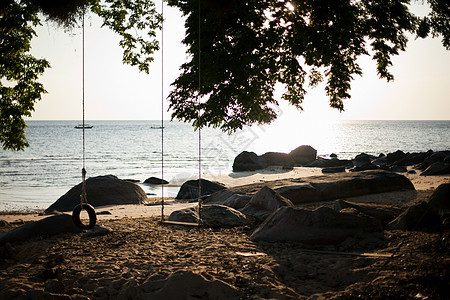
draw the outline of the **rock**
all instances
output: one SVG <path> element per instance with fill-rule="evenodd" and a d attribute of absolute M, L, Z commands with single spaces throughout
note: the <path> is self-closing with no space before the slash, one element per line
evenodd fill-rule
<path fill-rule="evenodd" d="M 433 193 L 428 201 L 429 206 L 437 213 L 442 216 L 446 214 L 450 211 L 450 183 L 446 183 L 438 186 L 438 187 Z"/>
<path fill-rule="evenodd" d="M 293 150 L 289 153 L 289 156 L 295 165 L 305 165 L 310 163 L 316 160 L 317 154 L 317 150 L 312 147 L 308 145 L 302 145 Z"/>
<path fill-rule="evenodd" d="M 233 172 L 252 171 L 265 168 L 266 166 L 260 159 L 256 153 L 252 152 L 243 151 L 234 159 L 233 168 Z"/>
<path fill-rule="evenodd" d="M 394 164 L 397 161 L 405 157 L 406 155 L 403 151 L 399 150 L 396 151 L 392 153 L 387 154 L 386 159 L 387 157 L 387 163 L 390 165 Z"/>
<path fill-rule="evenodd" d="M 49 236 L 58 234 L 63 233 L 78 233 L 82 231 L 82 230 L 74 225 L 71 215 L 65 214 L 57 214 L 38 221 L 27 223 L 24 225 L 7 232 L 0 235 L 0 244 L 12 241 L 22 241 L 27 240 L 34 237 L 45 236 Z"/>
<path fill-rule="evenodd" d="M 140 204 L 144 203 L 148 199 L 144 191 L 136 184 L 119 179 L 115 176 L 111 175 L 92 177 L 86 180 L 86 191 L 88 203 L 95 207 L 107 205 Z M 81 187 L 81 183 L 71 189 L 43 212 L 46 214 L 57 211 L 72 211 L 76 205 L 80 204 Z"/>
<path fill-rule="evenodd" d="M 10 223 L 5 220 L 0 220 L 0 228 L 7 227 L 11 227 Z"/>
<path fill-rule="evenodd" d="M 151 177 L 147 178 L 144 182 L 146 184 L 160 185 L 163 184 L 169 184 L 169 182 L 163 179 L 155 177 Z"/>
<path fill-rule="evenodd" d="M 286 207 L 281 207 L 257 228 L 251 236 L 251 240 L 256 241 L 266 241 L 270 242 L 279 241 L 295 241 L 310 244 L 315 244 L 328 245 L 337 244 L 349 237 L 356 236 L 366 233 L 380 231 L 382 230 L 381 224 L 373 218 L 359 213 L 355 210 L 348 209 L 345 211 L 338 212 L 330 208 L 324 207 L 311 211 L 298 208 Z"/>
<path fill-rule="evenodd" d="M 349 167 L 353 166 L 353 164 L 351 160 L 341 160 L 333 158 L 334 159 L 322 159 L 324 158 L 313 161 L 309 165 L 308 163 L 308 167 L 318 167 L 325 168 L 340 167 L 344 167 L 349 166 Z"/>
<path fill-rule="evenodd" d="M 365 154 L 361 154 L 357 156 L 356 156 L 354 160 L 353 161 L 353 165 L 356 167 L 364 167 L 371 164 L 371 160 L 369 155 Z"/>
<path fill-rule="evenodd" d="M 407 172 L 407 168 L 405 166 L 401 165 L 396 165 L 389 167 L 389 170 L 393 172 L 399 173 L 403 173 Z"/>
<path fill-rule="evenodd" d="M 218 280 L 211 276 L 207 278 L 203 275 L 194 273 L 190 271 L 180 270 L 170 275 L 166 278 L 161 278 L 161 275 L 157 274 L 148 278 L 140 285 L 136 286 L 134 282 L 130 285 L 126 285 L 117 298 L 119 300 L 134 299 L 138 300 L 151 299 L 219 299 L 217 300 L 239 299 L 243 296 L 236 288 L 222 281 Z"/>
<path fill-rule="evenodd" d="M 401 166 L 409 166 L 421 163 L 425 160 L 426 156 L 426 154 L 424 153 L 408 153 L 406 156 L 394 162 L 394 165 Z"/>
<path fill-rule="evenodd" d="M 260 160 L 266 167 L 271 166 L 291 166 L 295 163 L 294 162 L 291 157 L 287 154 L 286 153 L 272 152 L 268 152 L 258 157 Z"/>
<path fill-rule="evenodd" d="M 109 228 L 97 225 L 95 225 L 94 228 L 91 229 L 86 232 L 83 236 L 87 238 L 94 237 L 103 236 L 111 233 L 113 231 Z"/>
<path fill-rule="evenodd" d="M 434 212 L 432 208 L 427 202 L 422 202 L 418 204 L 411 206 L 407 209 L 395 219 L 389 223 L 386 227 L 389 230 L 412 230 L 416 231 L 423 230 L 433 230 L 437 229 L 440 225 L 440 219 L 438 214 Z"/>
<path fill-rule="evenodd" d="M 349 171 L 352 172 L 359 172 L 363 171 L 372 170 L 380 169 L 380 167 L 372 164 L 365 164 L 367 165 L 357 166 L 355 167 L 350 169 Z"/>
<path fill-rule="evenodd" d="M 181 187 L 175 199 L 178 200 L 184 200 L 197 199 L 199 196 L 199 179 L 195 180 L 190 180 L 185 182 Z M 217 182 L 213 182 L 205 179 L 201 179 L 201 196 L 209 195 L 214 193 L 218 191 L 226 189 L 226 187 L 222 184 Z"/>
<path fill-rule="evenodd" d="M 414 186 L 408 178 L 401 174 L 382 170 L 374 170 L 360 172 L 331 174 L 293 179 L 283 179 L 230 188 L 227 192 L 228 197 L 233 194 L 246 195 L 252 195 L 256 193 L 265 185 L 271 188 L 277 192 L 282 196 L 288 198 L 294 205 L 308 203 L 333 200 L 370 194 L 387 192 L 399 190 L 414 190 Z"/>
<path fill-rule="evenodd" d="M 386 166 L 387 164 L 387 158 L 384 156 L 377 158 L 376 159 L 372 161 L 372 165 L 379 166 L 379 167 L 382 166 Z"/>
<path fill-rule="evenodd" d="M 425 171 L 420 174 L 422 176 L 430 176 L 437 175 L 450 174 L 450 164 L 447 164 L 439 161 L 432 164 L 427 168 L 426 167 Z"/>
<path fill-rule="evenodd" d="M 244 214 L 230 207 L 222 205 L 213 204 L 211 205 L 203 205 L 201 210 L 201 214 L 202 224 L 209 227 L 234 227 L 245 226 L 249 224 L 249 222 Z M 172 212 L 167 221 L 172 221 L 194 223 L 198 223 L 197 207 L 192 207 Z"/>
<path fill-rule="evenodd" d="M 248 203 L 252 196 L 232 190 L 226 189 L 217 192 L 211 195 L 202 202 L 205 204 L 218 204 L 227 206 L 238 210 L 244 207 Z"/>
<path fill-rule="evenodd" d="M 335 153 L 331 153 L 333 154 L 330 154 L 330 158 L 337 158 L 338 157 Z"/>
<path fill-rule="evenodd" d="M 345 167 L 327 167 L 329 168 L 324 168 L 322 169 L 322 173 L 336 173 L 345 172 Z"/>
<path fill-rule="evenodd" d="M 239 210 L 245 215 L 250 216 L 257 218 L 260 221 L 264 221 L 267 217 L 279 208 L 283 206 L 289 206 L 293 207 L 292 202 L 286 198 L 283 197 L 269 187 L 265 186 L 255 194 L 246 205 L 246 206 Z"/>
<path fill-rule="evenodd" d="M 335 210 L 341 210 L 347 208 L 353 208 L 380 221 L 383 226 L 385 226 L 399 215 L 401 214 L 403 210 L 399 208 L 387 205 L 367 204 L 362 203 L 358 203 L 358 204 L 342 200 L 336 200 L 335 205 Z"/>

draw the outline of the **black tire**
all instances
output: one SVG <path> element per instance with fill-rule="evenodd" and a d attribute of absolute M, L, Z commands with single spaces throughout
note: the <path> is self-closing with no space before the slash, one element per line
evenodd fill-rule
<path fill-rule="evenodd" d="M 93 206 L 92 206 L 88 204 L 78 204 L 74 209 L 72 213 L 72 217 L 74 224 L 78 227 L 82 229 L 87 229 L 85 230 L 91 229 L 95 226 L 96 222 L 96 214 Z M 80 213 L 82 209 L 86 210 L 89 216 L 89 223 L 90 224 L 86 225 L 81 222 L 80 216 Z"/>

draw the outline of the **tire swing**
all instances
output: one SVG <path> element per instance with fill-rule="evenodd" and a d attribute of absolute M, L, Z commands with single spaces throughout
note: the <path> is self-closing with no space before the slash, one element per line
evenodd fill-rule
<path fill-rule="evenodd" d="M 82 125 L 82 142 L 83 146 L 82 151 L 82 165 L 83 163 L 82 172 L 82 182 L 80 199 L 80 203 L 73 209 L 72 214 L 72 219 L 75 225 L 80 228 L 85 230 L 92 229 L 96 224 L 97 219 L 94 207 L 87 202 L 86 189 L 86 180 L 85 157 L 85 96 L 84 89 L 85 91 L 84 82 L 84 69 L 85 65 L 84 60 L 84 40 L 85 36 L 84 23 L 84 14 L 83 12 L 82 25 L 82 118 L 83 116 Z M 81 221 L 80 214 L 82 210 L 86 210 L 89 216 L 89 224 L 85 224 Z"/>

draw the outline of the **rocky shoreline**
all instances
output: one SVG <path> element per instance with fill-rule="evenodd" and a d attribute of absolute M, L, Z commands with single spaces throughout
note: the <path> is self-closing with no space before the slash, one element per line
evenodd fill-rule
<path fill-rule="evenodd" d="M 412 158 L 420 154 L 400 155 L 396 153 L 377 158 L 360 155 L 345 167 L 345 173 L 326 174 L 318 176 L 265 180 L 261 179 L 251 184 L 229 187 L 213 182 L 201 181 L 202 192 L 199 196 L 198 181 L 188 182 L 178 197 L 185 207 L 171 210 L 169 220 L 196 224 L 199 220 L 194 200 L 202 199 L 201 226 L 164 225 L 156 215 L 142 216 L 150 203 L 130 204 L 140 214 L 132 215 L 123 207 L 124 214 L 119 219 L 112 208 L 98 211 L 98 226 L 87 232 L 74 227 L 70 215 L 64 213 L 41 217 L 41 221 L 20 223 L 0 221 L 0 299 L 146 299 L 150 298 L 183 299 L 190 297 L 208 299 L 363 299 L 410 298 L 449 299 L 446 287 L 450 273 L 450 195 L 450 175 L 418 175 L 417 169 L 425 171 L 437 162 L 448 164 L 447 156 L 435 153 L 421 154 L 421 159 Z M 351 170 L 364 161 L 377 166 L 376 159 L 384 159 L 388 168 L 408 164 L 404 172 L 392 172 L 380 167 L 363 171 Z M 106 176 L 93 181 L 90 192 L 93 196 L 97 185 L 100 204 L 102 192 L 108 190 L 105 180 L 116 186 L 118 178 Z M 80 192 L 71 190 L 51 211 L 62 210 Z M 129 191 L 128 195 L 141 195 L 135 183 L 122 183 Z M 307 164 L 328 164 L 337 158 L 326 160 L 316 158 Z M 136 196 L 130 196 L 130 201 L 136 201 Z M 122 201 L 115 197 L 116 205 Z"/>

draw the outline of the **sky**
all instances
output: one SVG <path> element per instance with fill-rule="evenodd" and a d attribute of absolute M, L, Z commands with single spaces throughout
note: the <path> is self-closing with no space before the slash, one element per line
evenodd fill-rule
<path fill-rule="evenodd" d="M 364 75 L 354 79 L 350 93 L 352 98 L 344 101 L 345 111 L 341 113 L 329 107 L 323 84 L 308 92 L 305 99 L 302 112 L 280 101 L 278 122 L 289 124 L 298 121 L 355 120 L 450 120 L 450 51 L 446 51 L 439 38 L 416 39 L 411 35 L 406 51 L 393 58 L 393 65 L 390 69 L 396 80 L 389 83 L 377 77 L 375 64 L 368 55 L 359 59 Z M 161 118 L 162 84 L 164 88 L 164 100 L 170 91 L 170 85 L 179 75 L 179 66 L 186 60 L 185 47 L 181 42 L 184 36 L 184 21 L 179 10 L 165 6 L 164 41 L 164 82 L 161 81 L 161 52 L 156 53 L 150 74 L 140 73 L 137 68 L 122 64 L 122 53 L 119 36 L 106 28 L 102 28 L 99 18 L 91 14 L 86 18 L 85 45 L 85 101 L 86 120 L 156 120 Z M 48 93 L 36 104 L 30 120 L 80 120 L 82 116 L 82 49 L 80 28 L 67 32 L 51 23 L 45 23 L 37 29 L 38 36 L 32 40 L 32 52 L 36 57 L 48 59 L 52 67 L 45 72 L 41 79 Z M 417 3 L 412 10 L 422 15 L 427 8 Z M 168 102 L 164 101 L 164 119 L 169 119 Z M 278 88 L 275 96 L 280 97 L 283 88 Z"/>

